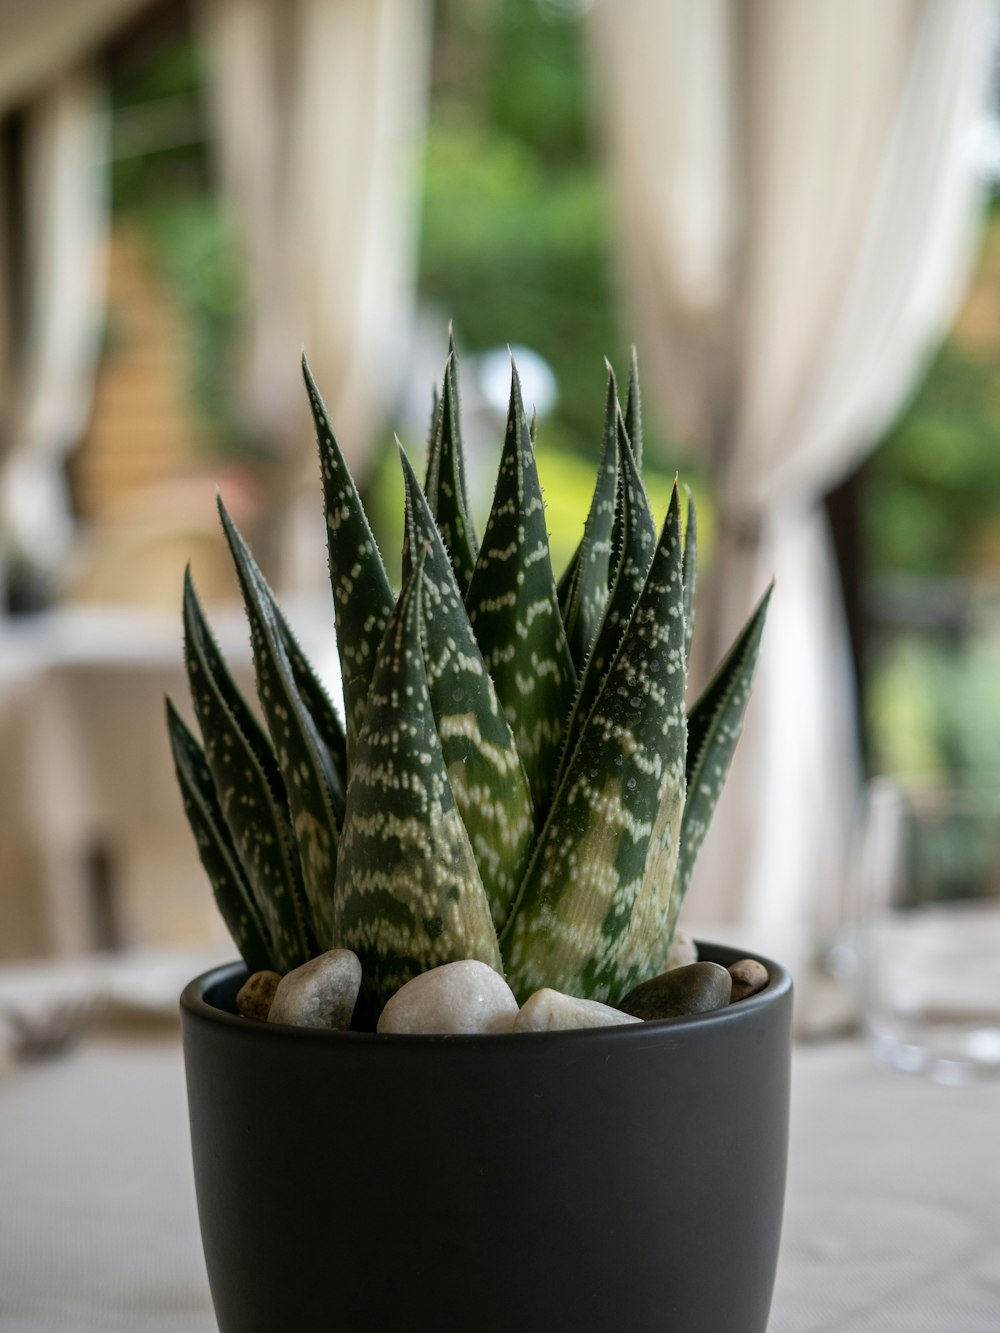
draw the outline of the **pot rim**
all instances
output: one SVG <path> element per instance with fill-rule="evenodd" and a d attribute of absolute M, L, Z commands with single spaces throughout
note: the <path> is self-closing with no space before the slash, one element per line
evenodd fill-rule
<path fill-rule="evenodd" d="M 183 989 L 179 1003 L 184 1016 L 229 1028 L 246 1036 L 268 1034 L 265 1040 L 287 1040 L 290 1033 L 298 1040 L 323 1043 L 329 1046 L 371 1044 L 399 1047 L 455 1045 L 467 1050 L 486 1044 L 490 1049 L 523 1045 L 527 1037 L 533 1047 L 539 1042 L 607 1040 L 611 1035 L 616 1042 L 642 1040 L 655 1033 L 676 1033 L 678 1038 L 726 1023 L 745 1021 L 763 1009 L 782 1002 L 793 990 L 792 976 L 786 968 L 763 955 L 698 940 L 700 961 L 717 961 L 725 965 L 747 958 L 763 963 L 769 973 L 769 984 L 755 995 L 711 1012 L 604 1027 L 525 1033 L 467 1033 L 393 1034 L 362 1031 L 341 1031 L 262 1022 L 249 1023 L 241 1016 L 207 1000 L 208 989 L 224 984 L 248 969 L 242 960 L 219 965 L 192 979 Z"/>

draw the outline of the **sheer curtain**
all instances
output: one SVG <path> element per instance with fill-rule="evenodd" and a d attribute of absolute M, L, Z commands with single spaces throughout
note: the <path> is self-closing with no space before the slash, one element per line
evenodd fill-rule
<path fill-rule="evenodd" d="M 252 301 L 244 391 L 249 418 L 287 449 L 292 489 L 315 494 L 314 457 L 297 357 L 304 347 L 330 407 L 339 438 L 359 476 L 365 473 L 369 448 L 407 357 L 413 321 L 418 159 L 424 125 L 430 53 L 430 8 L 421 0 L 201 0 L 209 57 L 209 81 L 223 190 L 247 258 Z M 302 584 L 311 569 L 323 570 L 323 556 L 296 551 L 297 526 L 293 521 L 286 579 Z"/>
<path fill-rule="evenodd" d="M 622 268 L 649 386 L 686 440 L 712 464 L 720 503 L 719 541 L 698 614 L 702 663 L 716 659 L 772 573 L 778 582 L 746 731 L 692 890 L 691 919 L 796 963 L 837 923 L 859 778 L 846 640 L 820 499 L 870 449 L 905 400 L 956 310 L 969 270 L 979 199 L 974 146 L 990 93 L 997 9 L 989 0 L 688 0 L 606 0 L 592 12 L 592 34 L 621 239 Z"/>
<path fill-rule="evenodd" d="M 0 350 L 3 356 L 4 404 L 0 437 L 0 585 L 5 561 L 15 558 L 27 563 L 41 578 L 58 570 L 70 543 L 72 526 L 65 488 L 65 460 L 85 430 L 91 399 L 103 311 L 107 203 L 108 121 L 104 94 L 98 76 L 86 68 L 57 76 L 20 111 L 20 149 L 15 153 L 8 138 L 0 175 L 0 207 L 4 220 L 0 245 Z"/>

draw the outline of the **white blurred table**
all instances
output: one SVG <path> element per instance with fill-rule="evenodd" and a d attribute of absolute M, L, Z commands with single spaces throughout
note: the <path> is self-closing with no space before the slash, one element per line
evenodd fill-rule
<path fill-rule="evenodd" d="M 859 1042 L 799 1048 L 795 1053 L 790 1171 L 783 1248 L 769 1333 L 997 1333 L 1000 1323 L 1000 1082 L 949 1089 L 874 1067 Z M 175 1031 L 95 1036 L 67 1056 L 0 1075 L 0 1330 L 11 1333 L 207 1333 L 215 1329 L 201 1257 L 190 1171 L 182 1064 Z"/>

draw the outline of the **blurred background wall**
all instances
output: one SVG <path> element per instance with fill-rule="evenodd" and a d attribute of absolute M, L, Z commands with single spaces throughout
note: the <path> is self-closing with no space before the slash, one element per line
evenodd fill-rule
<path fill-rule="evenodd" d="M 698 605 L 703 662 L 713 661 L 773 572 L 779 582 L 743 750 L 690 904 L 699 924 L 795 961 L 829 958 L 849 910 L 851 854 L 865 769 L 891 769 L 914 778 L 995 781 L 1000 768 L 998 685 L 1000 263 L 992 201 L 1000 168 L 995 91 L 996 4 L 981 0 L 439 0 L 43 0 L 0 6 L 0 956 L 222 939 L 174 789 L 162 721 L 162 692 L 184 699 L 178 610 L 181 574 L 188 560 L 237 669 L 246 674 L 246 641 L 213 508 L 218 488 L 288 601 L 293 621 L 322 666 L 333 662 L 320 507 L 297 360 L 306 349 L 392 565 L 400 542 L 400 486 L 389 446 L 394 430 L 419 453 L 452 318 L 459 343 L 475 503 L 487 509 L 504 408 L 506 344 L 513 344 L 539 415 L 539 464 L 558 564 L 572 551 L 585 513 L 601 424 L 604 354 L 621 367 L 634 340 L 644 369 L 649 489 L 659 510 L 678 466 L 702 502 L 708 566 Z"/>

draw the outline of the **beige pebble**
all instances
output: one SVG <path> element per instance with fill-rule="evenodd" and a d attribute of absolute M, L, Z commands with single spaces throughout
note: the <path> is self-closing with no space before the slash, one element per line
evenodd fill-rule
<path fill-rule="evenodd" d="M 600 1002 L 571 996 L 549 988 L 543 988 L 533 993 L 521 1008 L 514 1023 L 514 1032 L 532 1032 L 603 1027 L 638 1023 L 638 1019 Z"/>
<path fill-rule="evenodd" d="M 345 1030 L 350 1027 L 362 977 L 361 962 L 351 950 L 333 949 L 307 962 L 285 975 L 277 989 L 269 1015 L 269 1022 L 295 1026 Z"/>
<path fill-rule="evenodd" d="M 277 972 L 266 970 L 254 973 L 250 976 L 238 992 L 236 999 L 237 1009 L 243 1017 L 266 1021 L 281 977 Z"/>
<path fill-rule="evenodd" d="M 698 961 L 698 952 L 697 945 L 693 938 L 684 931 L 676 930 L 669 949 L 665 966 L 663 970 L 667 971 L 691 964 Z"/>
<path fill-rule="evenodd" d="M 728 970 L 733 978 L 731 1002 L 738 1002 L 763 990 L 769 982 L 769 975 L 765 967 L 755 959 L 742 959 L 729 966 Z"/>
<path fill-rule="evenodd" d="M 499 1033 L 511 1031 L 518 1012 L 516 999 L 504 979 L 490 966 L 478 960 L 460 960 L 439 966 L 414 977 L 403 985 L 388 1001 L 378 1021 L 377 1030 L 382 1033 L 427 1034 L 456 1033 Z"/>

